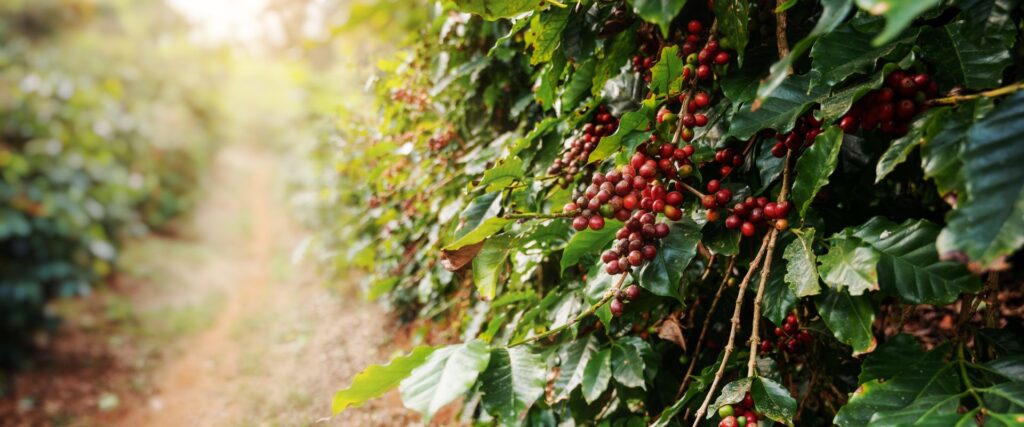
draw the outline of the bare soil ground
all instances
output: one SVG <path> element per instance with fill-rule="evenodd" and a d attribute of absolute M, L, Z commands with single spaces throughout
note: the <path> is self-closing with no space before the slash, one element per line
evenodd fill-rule
<path fill-rule="evenodd" d="M 221 150 L 206 188 L 205 200 L 178 237 L 150 237 L 129 246 L 125 252 L 123 276 L 91 298 L 62 303 L 57 308 L 68 320 L 33 367 L 15 379 L 15 394 L 0 400 L 0 425 L 231 426 L 349 425 L 354 426 L 407 425 L 418 423 L 393 394 L 330 419 L 330 397 L 366 365 L 387 360 L 398 348 L 393 344 L 400 333 L 383 310 L 357 296 L 356 276 L 330 290 L 307 262 L 293 263 L 292 254 L 304 233 L 288 220 L 277 153 L 251 146 L 234 144 Z"/>

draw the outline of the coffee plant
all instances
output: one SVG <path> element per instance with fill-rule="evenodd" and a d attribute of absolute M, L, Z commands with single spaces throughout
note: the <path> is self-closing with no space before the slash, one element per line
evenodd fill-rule
<path fill-rule="evenodd" d="M 56 327 L 58 320 L 47 306 L 52 299 L 87 294 L 91 288 L 116 270 L 120 243 L 126 238 L 166 227 L 171 220 L 191 207 L 201 168 L 216 136 L 217 109 L 209 92 L 215 82 L 214 63 L 165 38 L 165 49 L 150 50 L 138 41 L 156 37 L 162 25 L 170 32 L 182 24 L 169 19 L 169 11 L 159 2 L 99 5 L 87 0 L 0 1 L 0 269 L 0 375 L 27 362 L 27 352 L 41 340 L 33 339 Z M 139 34 L 121 20 L 129 7 L 147 11 L 153 33 Z M 175 67 L 187 62 L 208 81 L 183 79 Z"/>
<path fill-rule="evenodd" d="M 408 52 L 384 64 L 373 83 L 378 109 L 375 119 L 324 132 L 320 215 L 334 228 L 318 240 L 338 268 L 361 267 L 369 270 L 368 294 L 385 300 L 405 321 L 415 322 L 421 345 L 383 365 L 370 366 L 333 397 L 335 414 L 398 387 L 405 406 L 441 423 L 520 425 L 842 425 L 1023 425 L 1024 417 L 1020 248 L 1024 243 L 1024 116 L 1019 2 L 1010 0 L 707 0 L 458 1 L 423 5 L 430 15 Z M 460 418 L 440 409 L 457 404 Z"/>

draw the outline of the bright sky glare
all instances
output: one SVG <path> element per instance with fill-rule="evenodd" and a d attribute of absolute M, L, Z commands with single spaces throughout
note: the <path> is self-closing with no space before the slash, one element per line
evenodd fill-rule
<path fill-rule="evenodd" d="M 196 26 L 196 37 L 202 40 L 214 42 L 239 41 L 245 43 L 258 43 L 261 38 L 274 37 L 279 29 L 274 21 L 262 13 L 269 0 L 166 0 L 171 6 L 179 11 L 191 22 Z"/>

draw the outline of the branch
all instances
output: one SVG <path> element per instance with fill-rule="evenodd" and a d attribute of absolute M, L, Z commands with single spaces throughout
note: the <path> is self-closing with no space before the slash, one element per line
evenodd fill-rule
<path fill-rule="evenodd" d="M 545 213 L 515 212 L 507 213 L 502 216 L 502 218 L 509 219 L 545 219 L 566 218 L 570 218 L 575 216 L 580 212 L 576 211 L 570 211 L 572 212 L 552 213 L 547 214 Z"/>
<path fill-rule="evenodd" d="M 776 38 L 779 58 L 781 59 L 789 55 L 790 51 L 786 33 L 787 22 L 786 15 L 786 11 L 782 10 L 776 14 Z M 780 9 L 786 0 L 777 0 L 777 7 Z M 789 68 L 789 73 L 792 73 L 792 65 Z"/>
<path fill-rule="evenodd" d="M 930 100 L 925 103 L 927 105 L 955 105 L 961 102 L 982 98 L 992 98 L 1010 94 L 1024 89 L 1024 82 L 1019 82 L 1010 85 L 995 89 L 972 94 L 962 95 L 954 95 Z"/>
<path fill-rule="evenodd" d="M 601 307 L 615 297 L 618 291 L 629 275 L 624 273 L 616 284 L 606 292 L 602 299 L 592 305 L 565 324 L 542 333 L 516 342 L 508 345 L 508 348 L 514 347 L 534 342 L 558 334 L 593 314 Z"/>
<path fill-rule="evenodd" d="M 758 138 L 758 134 L 756 133 L 752 136 L 751 136 L 741 154 L 743 158 L 747 161 L 746 159 L 753 147 Z M 720 178 L 720 181 L 724 181 L 736 168 L 732 168 Z"/>
<path fill-rule="evenodd" d="M 744 295 L 751 279 L 758 266 L 759 266 L 768 246 L 769 238 L 771 234 L 769 233 L 762 239 L 762 243 L 758 252 L 739 286 L 738 294 L 732 319 L 732 324 L 728 341 L 725 347 L 722 361 L 715 375 L 714 379 L 702 404 L 697 412 L 693 427 L 697 427 L 701 423 L 703 415 L 705 415 L 712 398 L 723 376 L 730 357 L 734 349 L 735 336 L 739 327 Z"/>
<path fill-rule="evenodd" d="M 753 318 L 747 376 L 752 376 L 756 375 L 756 360 L 761 340 L 759 335 L 760 331 L 761 307 L 765 292 L 767 279 L 770 273 L 774 250 L 779 233 L 778 229 L 772 228 L 769 234 L 769 239 L 766 257 L 761 273 L 759 286 L 757 292 L 754 302 Z M 791 172 L 790 168 L 793 151 L 787 149 L 783 172 L 783 181 L 779 196 L 777 200 L 782 202 L 788 194 L 788 189 L 790 184 Z"/>
<path fill-rule="evenodd" d="M 736 261 L 736 257 L 733 255 L 728 263 L 721 283 L 704 318 L 699 336 L 693 351 L 688 369 L 678 390 L 675 399 L 677 400 L 682 396 L 690 382 L 692 373 L 695 368 L 707 332 L 711 323 L 711 318 L 725 289 Z"/>
<path fill-rule="evenodd" d="M 556 0 L 546 0 L 544 1 L 554 6 L 561 8 L 565 8 L 568 6 L 567 5 Z"/>
<path fill-rule="evenodd" d="M 677 181 L 684 189 L 693 194 L 699 198 L 703 198 L 705 195 L 698 190 L 686 183 L 681 181 Z"/>

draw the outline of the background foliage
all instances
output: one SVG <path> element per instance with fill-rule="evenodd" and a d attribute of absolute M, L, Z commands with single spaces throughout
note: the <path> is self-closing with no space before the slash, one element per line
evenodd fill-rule
<path fill-rule="evenodd" d="M 317 219 L 329 229 L 315 243 L 339 272 L 355 266 L 368 271 L 368 296 L 386 300 L 407 322 L 420 318 L 425 344 L 386 365 L 370 367 L 334 398 L 336 413 L 399 386 L 405 404 L 429 419 L 461 396 L 463 419 L 507 425 L 635 425 L 718 424 L 701 416 L 751 395 L 760 422 L 805 425 L 1016 425 L 1024 416 L 1024 378 L 1020 378 L 1021 317 L 1000 308 L 1020 292 L 1020 248 L 1024 243 L 1024 172 L 1016 166 L 1024 155 L 1024 94 L 1020 94 L 1020 5 L 1012 0 L 909 1 L 795 0 L 776 3 L 747 0 L 659 0 L 555 2 L 462 0 L 428 5 L 407 52 L 382 62 L 373 84 L 377 110 L 369 119 L 325 130 L 319 146 Z M 749 195 L 791 200 L 788 221 L 744 239 L 713 216 L 697 197 L 685 192 L 684 214 L 658 246 L 658 255 L 623 281 L 606 273 L 598 260 L 622 224 L 609 221 L 602 230 L 574 231 L 561 209 L 598 173 L 626 164 L 650 137 L 678 143 L 680 95 L 692 97 L 697 89 L 709 93 L 708 125 L 694 131 L 693 176 L 682 180 L 699 192 L 720 175 L 736 202 Z M 855 121 L 896 70 L 925 75 L 936 87 L 907 118 L 906 129 L 879 130 Z M 620 122 L 614 134 L 604 137 L 564 188 L 547 170 L 604 104 Z M 697 19 L 732 57 L 714 68 L 713 80 L 690 83 L 683 47 L 689 21 Z M 806 131 L 807 113 L 820 123 L 818 137 L 773 157 L 774 135 Z M 773 330 L 784 327 L 788 313 L 811 339 L 786 352 Z M 644 289 L 617 317 L 608 305 L 631 282 Z M 743 163 L 726 173 L 711 159 L 725 147 L 743 154 Z M 655 58 L 648 72 L 632 67 L 634 56 Z M 756 352 L 767 337 L 781 350 Z M 926 324 L 945 315 L 946 326 Z"/>
<path fill-rule="evenodd" d="M 212 93 L 217 81 L 217 55 L 198 51 L 184 41 L 184 24 L 159 1 L 98 3 L 78 0 L 0 1 L 0 190 L 0 369 L 21 365 L 35 334 L 53 327 L 58 319 L 49 314 L 46 303 L 53 298 L 84 294 L 116 268 L 120 243 L 126 238 L 154 230 L 165 230 L 172 219 L 191 208 L 200 172 L 217 138 L 218 109 Z M 191 67 L 197 72 L 181 73 L 179 67 Z M 129 13 L 141 19 L 121 19 Z"/>

